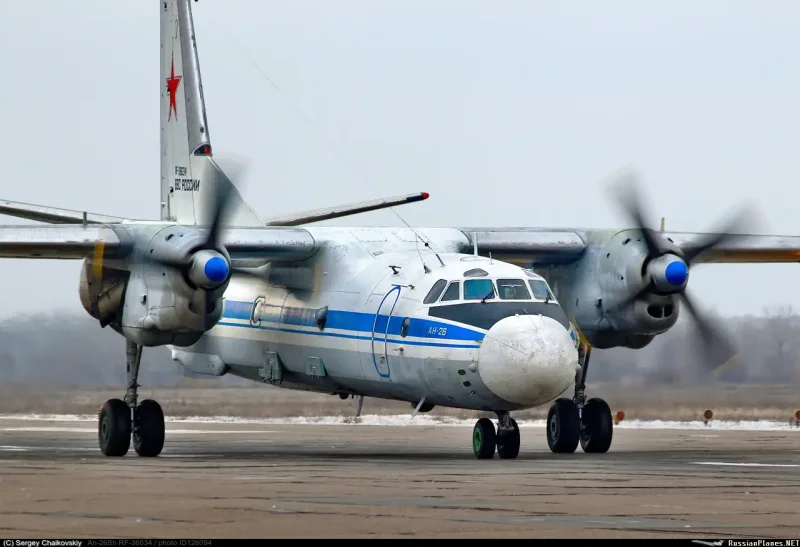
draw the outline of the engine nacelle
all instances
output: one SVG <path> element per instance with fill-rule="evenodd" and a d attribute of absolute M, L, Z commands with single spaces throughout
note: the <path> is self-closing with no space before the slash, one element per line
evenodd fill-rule
<path fill-rule="evenodd" d="M 228 285 L 230 276 L 230 257 L 226 250 L 204 248 L 207 236 L 188 226 L 171 226 L 153 231 L 140 230 L 132 252 L 126 258 L 103 264 L 97 268 L 90 258 L 84 262 L 79 291 L 83 307 L 104 326 L 109 325 L 133 342 L 145 346 L 173 345 L 183 347 L 193 345 L 220 320 L 223 312 L 223 295 Z"/>
<path fill-rule="evenodd" d="M 84 259 L 79 280 L 79 295 L 82 306 L 90 315 L 99 321 L 102 327 L 110 325 L 119 328 L 120 313 L 125 291 L 125 283 L 128 276 L 127 272 L 104 267 L 100 264 L 98 268 L 91 259 Z"/>
<path fill-rule="evenodd" d="M 586 253 L 581 259 L 573 263 L 536 271 L 547 279 L 568 316 L 579 325 L 590 344 L 595 348 L 625 347 L 640 349 L 650 343 L 655 336 L 665 332 L 675 325 L 679 311 L 678 293 L 686 284 L 686 273 L 671 263 L 680 260 L 680 251 L 675 245 L 666 249 L 675 252 L 675 257 L 660 258 L 647 262 L 647 248 L 638 230 L 626 230 L 614 234 L 602 233 L 592 234 L 598 239 L 589 242 Z M 625 299 L 648 287 L 639 298 L 626 307 L 621 306 Z M 665 239 L 667 245 L 673 244 Z"/>
<path fill-rule="evenodd" d="M 665 250 L 675 253 L 673 260 L 667 255 L 647 263 L 647 247 L 637 231 L 623 231 L 611 238 L 599 258 L 598 277 L 602 294 L 600 304 L 603 315 L 607 318 L 611 328 L 621 333 L 652 336 L 665 332 L 675 324 L 678 318 L 678 305 L 677 290 L 686 285 L 686 271 L 672 272 L 673 264 L 681 252 L 671 241 L 665 240 L 670 246 Z M 649 283 L 652 288 L 622 310 L 621 305 L 628 297 L 645 288 Z M 679 279 L 679 284 L 669 283 L 668 279 L 674 281 Z"/>

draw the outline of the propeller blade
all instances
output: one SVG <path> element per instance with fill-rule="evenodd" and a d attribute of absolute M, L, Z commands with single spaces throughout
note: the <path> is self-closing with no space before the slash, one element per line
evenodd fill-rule
<path fill-rule="evenodd" d="M 228 218 L 234 198 L 237 192 L 237 187 L 234 181 L 240 181 L 244 179 L 249 167 L 249 160 L 242 156 L 225 156 L 220 163 L 226 165 L 224 170 L 220 167 L 216 174 L 221 180 L 213 186 L 214 190 L 207 198 L 212 201 L 208 204 L 208 209 L 211 213 L 211 220 L 209 232 L 204 248 L 213 250 L 219 246 L 219 235 Z M 229 177 L 227 173 L 232 173 L 233 177 Z"/>
<path fill-rule="evenodd" d="M 690 266 L 700 255 L 708 250 L 716 247 L 722 243 L 738 239 L 746 228 L 753 229 L 754 227 L 752 222 L 755 217 L 755 209 L 745 206 L 732 216 L 723 224 L 721 229 L 698 238 L 690 244 L 686 245 L 682 248 L 685 258 L 686 263 Z"/>
<path fill-rule="evenodd" d="M 697 332 L 700 340 L 703 345 L 703 349 L 706 354 L 705 364 L 708 371 L 714 371 L 729 361 L 737 352 L 735 346 L 725 333 L 722 327 L 701 314 L 693 302 L 692 298 L 684 291 L 680 296 L 682 301 L 697 327 Z"/>
<path fill-rule="evenodd" d="M 640 198 L 638 178 L 632 169 L 625 169 L 610 178 L 615 179 L 612 183 L 612 193 L 616 194 L 616 200 L 617 204 L 632 222 L 635 228 L 641 231 L 650 257 L 656 257 L 664 254 L 664 249 L 656 232 L 647 226 L 644 219 L 645 215 L 644 207 Z"/>

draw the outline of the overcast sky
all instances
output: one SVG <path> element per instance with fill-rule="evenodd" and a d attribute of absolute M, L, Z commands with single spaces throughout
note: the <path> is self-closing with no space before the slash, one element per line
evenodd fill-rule
<path fill-rule="evenodd" d="M 418 191 L 430 191 L 429 201 L 396 209 L 409 224 L 419 226 L 544 226 L 619 227 L 625 224 L 599 183 L 613 171 L 630 163 L 641 169 L 654 219 L 665 215 L 668 230 L 705 230 L 725 212 L 746 201 L 758 204 L 770 233 L 800 234 L 800 65 L 800 1 L 780 1 L 545 2 L 533 1 L 349 1 L 204 0 L 192 3 L 212 142 L 217 153 L 234 152 L 251 158 L 252 169 L 240 189 L 256 210 L 266 215 Z M 76 2 L 5 0 L 0 3 L 0 142 L 1 198 L 138 218 L 159 218 L 159 12 L 156 1 L 115 3 L 98 0 Z M 793 265 L 702 266 L 693 270 L 689 288 L 707 306 L 726 314 L 761 313 L 765 306 L 800 305 L 800 267 Z M 3 260 L 0 316 L 66 309 L 83 313 L 77 296 L 79 262 Z M 327 223 L 402 225 L 389 210 Z M 23 224 L 28 222 L 1 216 L 0 223 Z"/>

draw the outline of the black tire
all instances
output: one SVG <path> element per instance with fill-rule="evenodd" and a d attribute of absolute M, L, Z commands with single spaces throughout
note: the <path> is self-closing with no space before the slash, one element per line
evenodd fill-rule
<path fill-rule="evenodd" d="M 547 438 L 548 444 L 552 452 L 557 453 L 573 453 L 577 448 L 580 438 L 580 420 L 577 406 L 571 399 L 561 398 L 556 400 L 549 410 L 547 421 Z"/>
<path fill-rule="evenodd" d="M 146 457 L 155 457 L 159 455 L 163 448 L 165 437 L 165 427 L 163 411 L 159 404 L 153 400 L 145 399 L 136 408 L 134 412 L 134 424 L 133 433 L 134 449 L 139 456 Z"/>
<path fill-rule="evenodd" d="M 495 452 L 497 441 L 496 431 L 493 422 L 487 418 L 481 418 L 476 423 L 473 430 L 473 448 L 475 456 L 479 459 L 492 459 Z"/>
<path fill-rule="evenodd" d="M 597 398 L 592 398 L 587 401 L 583 409 L 581 420 L 581 434 L 580 443 L 584 452 L 589 453 L 604 453 L 608 451 L 611 445 L 613 433 L 613 420 L 611 411 L 608 405 L 603 399 Z"/>
<path fill-rule="evenodd" d="M 122 457 L 129 451 L 131 439 L 131 424 L 130 409 L 126 403 L 119 399 L 112 399 L 105 402 L 100 411 L 98 419 L 98 440 L 101 451 L 106 457 Z"/>
<path fill-rule="evenodd" d="M 520 448 L 520 433 L 518 425 L 514 419 L 510 419 L 510 422 L 514 429 L 511 431 L 497 436 L 497 450 L 498 456 L 502 459 L 514 459 L 518 456 Z"/>

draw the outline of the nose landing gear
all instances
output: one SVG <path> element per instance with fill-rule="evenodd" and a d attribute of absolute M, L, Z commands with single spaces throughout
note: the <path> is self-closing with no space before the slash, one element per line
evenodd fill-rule
<path fill-rule="evenodd" d="M 581 368 L 576 377 L 574 399 L 558 398 L 549 410 L 547 422 L 547 438 L 550 449 L 555 453 L 573 453 L 579 443 L 585 453 L 605 453 L 610 449 L 613 433 L 613 417 L 608 405 L 602 398 L 592 398 L 587 401 L 585 395 L 585 384 L 591 348 L 579 350 Z"/>
<path fill-rule="evenodd" d="M 498 426 L 496 430 L 492 421 L 487 418 L 482 418 L 477 421 L 473 430 L 473 450 L 477 459 L 492 459 L 496 450 L 500 459 L 514 459 L 518 456 L 520 447 L 520 435 L 519 428 L 515 420 L 511 418 L 507 411 L 497 412 L 498 418 Z"/>

